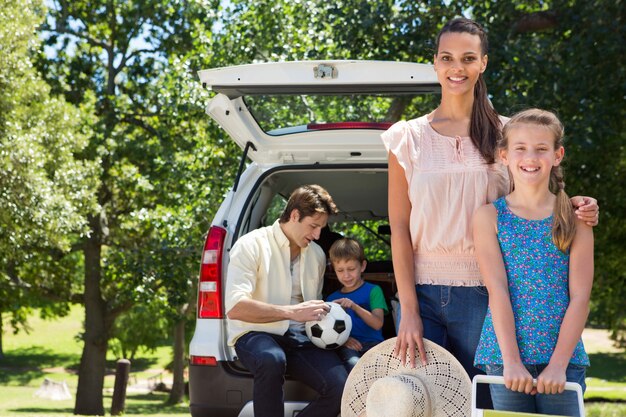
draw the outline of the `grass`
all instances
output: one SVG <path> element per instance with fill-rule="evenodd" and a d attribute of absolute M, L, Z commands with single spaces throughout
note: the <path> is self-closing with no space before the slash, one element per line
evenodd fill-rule
<path fill-rule="evenodd" d="M 83 313 L 82 307 L 75 306 L 68 317 L 55 320 L 43 320 L 34 315 L 29 321 L 33 331 L 29 334 L 21 333 L 15 335 L 5 332 L 3 339 L 5 358 L 0 360 L 0 417 L 73 417 L 74 399 L 57 401 L 42 399 L 33 395 L 46 377 L 59 382 L 66 381 L 71 393 L 75 395 L 78 379 L 76 374 L 82 350 L 82 343 L 75 337 L 82 331 Z M 602 330 L 586 329 L 583 338 L 592 363 L 587 373 L 586 411 L 587 417 L 626 417 L 626 352 L 613 347 Z M 156 392 L 145 394 L 128 392 L 125 415 L 151 417 L 189 417 L 188 405 L 166 406 L 167 394 Z M 163 346 L 152 352 L 144 353 L 131 364 L 131 373 L 129 385 L 159 375 L 171 359 L 171 347 Z M 109 413 L 114 380 L 115 358 L 110 355 L 107 359 L 107 375 L 105 379 L 104 408 Z"/>
<path fill-rule="evenodd" d="M 67 317 L 55 320 L 43 320 L 37 316 L 29 317 L 29 323 L 32 330 L 29 334 L 22 332 L 15 335 L 6 331 L 3 335 L 4 358 L 0 360 L 0 417 L 73 417 L 74 399 L 55 401 L 35 397 L 34 394 L 45 378 L 60 382 L 66 382 L 74 398 L 78 381 L 77 372 L 82 351 L 82 344 L 76 337 L 82 330 L 84 315 L 82 306 L 74 306 Z M 182 417 L 189 417 L 188 404 L 173 406 L 164 405 L 168 394 L 157 392 L 147 394 L 129 393 L 126 400 L 126 415 Z M 132 361 L 129 385 L 146 380 L 151 377 L 158 377 L 171 359 L 171 348 L 167 346 L 157 348 L 154 352 L 145 352 Z M 107 374 L 105 378 L 104 408 L 107 413 L 110 409 L 116 359 L 110 354 L 107 358 Z M 9 327 L 5 323 L 4 330 Z"/>

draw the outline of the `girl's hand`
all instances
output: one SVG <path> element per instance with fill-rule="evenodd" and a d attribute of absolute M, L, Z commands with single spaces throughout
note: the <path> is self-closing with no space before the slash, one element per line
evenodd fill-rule
<path fill-rule="evenodd" d="M 571 202 L 575 210 L 576 216 L 590 226 L 597 226 L 599 219 L 599 207 L 597 203 L 597 200 L 591 197 L 576 196 L 571 198 Z"/>
<path fill-rule="evenodd" d="M 351 337 L 349 337 L 345 344 L 342 346 L 352 349 L 356 351 L 361 351 L 363 348 L 362 344 L 357 340 Z"/>
<path fill-rule="evenodd" d="M 518 392 L 533 395 L 537 392 L 533 385 L 533 378 L 524 365 L 520 363 L 517 363 L 513 365 L 504 366 L 504 370 L 503 374 L 506 388 Z"/>
<path fill-rule="evenodd" d="M 562 367 L 550 364 L 549 364 L 537 378 L 537 392 L 544 394 L 555 394 L 564 392 L 566 380 L 566 369 Z"/>
<path fill-rule="evenodd" d="M 400 359 L 402 365 L 407 365 L 406 360 L 408 354 L 410 367 L 415 368 L 415 353 L 417 349 L 421 363 L 425 366 L 427 364 L 426 355 L 423 339 L 423 325 L 420 316 L 415 312 L 403 312 L 400 319 L 400 324 L 393 355 Z"/>
<path fill-rule="evenodd" d="M 351 299 L 347 298 L 341 298 L 339 299 L 333 300 L 333 302 L 339 304 L 341 307 L 346 308 L 353 309 L 354 305 L 354 303 Z"/>

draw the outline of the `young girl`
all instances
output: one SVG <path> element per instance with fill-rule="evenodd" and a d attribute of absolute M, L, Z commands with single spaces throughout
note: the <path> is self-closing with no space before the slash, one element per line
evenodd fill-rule
<path fill-rule="evenodd" d="M 593 276 L 593 229 L 575 217 L 570 200 L 566 194 L 560 165 L 564 156 L 562 124 L 552 112 L 532 108 L 513 116 L 503 129 L 503 137 L 498 146 L 500 157 L 509 170 L 514 188 L 510 194 L 478 209 L 473 220 L 474 243 L 480 269 L 489 293 L 489 307 L 476 353 L 475 364 L 491 375 L 504 375 L 505 386 L 491 385 L 491 391 L 494 407 L 498 410 L 578 416 L 578 407 L 575 392 L 564 392 L 565 381 L 578 382 L 584 389 L 585 367 L 590 364 L 580 338 L 587 318 Z"/>

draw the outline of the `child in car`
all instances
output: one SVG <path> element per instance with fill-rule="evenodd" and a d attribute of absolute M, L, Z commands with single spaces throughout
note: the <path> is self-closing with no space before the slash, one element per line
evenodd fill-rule
<path fill-rule="evenodd" d="M 365 352 L 384 340 L 382 329 L 385 314 L 389 312 L 382 289 L 377 285 L 363 281 L 362 274 L 367 265 L 362 245 L 356 239 L 344 238 L 334 242 L 329 251 L 330 260 L 337 277 L 342 285 L 341 289 L 334 292 L 327 297 L 327 301 L 332 301 L 342 306 L 351 317 L 352 321 L 352 328 L 350 337 L 346 343 L 338 349 L 338 353 L 349 372 L 358 360 Z"/>

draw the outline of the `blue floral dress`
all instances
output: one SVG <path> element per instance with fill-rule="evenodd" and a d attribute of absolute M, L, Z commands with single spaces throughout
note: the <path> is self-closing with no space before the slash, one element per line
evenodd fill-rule
<path fill-rule="evenodd" d="M 552 239 L 552 226 L 553 216 L 540 220 L 529 220 L 518 217 L 508 209 L 505 198 L 501 197 L 493 203 L 497 211 L 498 238 L 505 266 L 515 323 L 516 336 L 522 362 L 526 365 L 548 364 L 556 345 L 561 324 L 569 303 L 568 275 L 569 271 L 569 253 L 565 254 L 556 247 Z M 499 365 L 503 363 L 500 349 L 496 338 L 491 311 L 488 308 L 475 358 L 475 366 L 484 370 L 487 365 Z M 581 339 L 574 350 L 570 363 L 585 366 L 590 364 Z"/>

